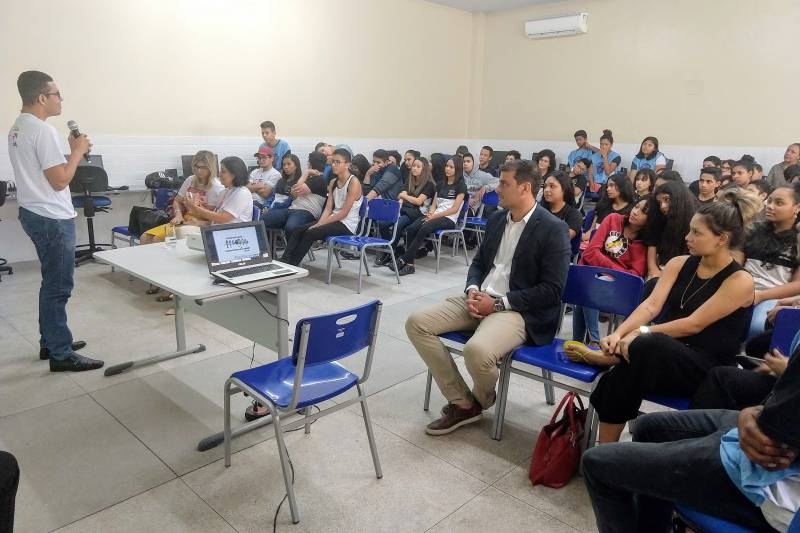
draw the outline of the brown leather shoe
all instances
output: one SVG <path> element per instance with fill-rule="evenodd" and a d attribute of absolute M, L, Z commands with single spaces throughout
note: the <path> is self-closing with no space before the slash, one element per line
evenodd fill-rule
<path fill-rule="evenodd" d="M 449 404 L 442 409 L 442 417 L 432 422 L 427 426 L 425 431 L 427 434 L 435 436 L 448 434 L 463 426 L 480 421 L 482 416 L 482 408 L 478 402 L 474 402 L 473 406 L 467 409 L 463 409 L 454 404 Z"/>

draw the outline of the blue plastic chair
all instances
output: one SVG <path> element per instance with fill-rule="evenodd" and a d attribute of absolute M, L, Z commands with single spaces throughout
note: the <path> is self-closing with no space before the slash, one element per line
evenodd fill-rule
<path fill-rule="evenodd" d="M 501 439 L 511 373 L 527 377 L 544 383 L 546 402 L 552 406 L 555 402 L 554 387 L 584 395 L 591 394 L 602 369 L 586 364 L 572 362 L 563 352 L 564 339 L 557 338 L 548 345 L 540 346 L 526 345 L 513 350 L 507 362 L 501 365 L 500 384 L 498 390 L 493 438 L 497 441 Z M 615 328 L 620 318 L 630 315 L 641 302 L 644 283 L 640 277 L 611 269 L 582 265 L 571 265 L 563 293 L 560 322 L 563 322 L 564 303 L 593 308 L 612 315 L 609 321 L 609 332 Z M 587 421 L 590 429 L 587 433 L 586 448 L 593 446 L 597 423 L 593 408 L 590 403 Z M 590 391 L 554 379 L 552 374 L 559 374 L 591 385 Z M 514 367 L 515 362 L 530 365 L 542 369 L 542 376 Z"/>
<path fill-rule="evenodd" d="M 484 194 L 479 211 L 475 217 L 467 217 L 464 231 L 475 232 L 478 240 L 478 244 L 481 244 L 483 233 L 488 222 L 487 218 L 483 217 L 484 210 L 486 206 L 499 206 L 499 194 L 495 191 L 491 191 Z"/>
<path fill-rule="evenodd" d="M 453 237 L 453 258 L 455 255 L 460 243 L 463 247 L 466 265 L 469 266 L 469 258 L 463 231 L 466 225 L 468 211 L 469 209 L 469 195 L 466 194 L 457 219 L 456 227 L 453 229 L 441 229 L 436 231 L 425 240 L 433 242 L 437 261 L 435 273 L 439 272 L 442 245 L 442 237 L 449 235 Z"/>
<path fill-rule="evenodd" d="M 366 254 L 367 250 L 385 248 L 391 256 L 395 276 L 398 284 L 402 283 L 398 273 L 396 260 L 392 244 L 395 240 L 397 233 L 397 224 L 400 214 L 401 205 L 398 201 L 376 198 L 369 201 L 366 210 L 366 222 L 360 235 L 349 235 L 335 236 L 327 238 L 328 248 L 327 271 L 327 283 L 331 284 L 332 270 L 332 256 L 336 256 L 339 267 L 341 267 L 338 257 L 339 250 L 359 250 L 359 267 L 357 287 L 357 293 L 360 293 L 362 282 L 362 267 L 364 267 L 368 276 L 370 275 Z M 392 234 L 390 239 L 369 236 L 374 223 L 378 224 L 383 222 L 392 224 Z M 362 206 L 368 203 L 363 201 Z"/>
<path fill-rule="evenodd" d="M 770 346 L 770 351 L 776 348 L 784 355 L 788 357 L 791 356 L 795 337 L 800 329 L 800 309 L 783 309 L 778 312 L 775 319 L 775 326 L 772 335 Z"/>
<path fill-rule="evenodd" d="M 252 221 L 259 221 L 260 219 L 261 214 L 261 210 L 259 207 L 254 204 L 253 206 L 252 215 Z"/>
<path fill-rule="evenodd" d="M 293 477 L 283 433 L 305 427 L 305 433 L 309 435 L 311 423 L 317 419 L 345 408 L 355 403 L 360 403 L 377 479 L 383 478 L 363 384 L 369 379 L 382 305 L 376 300 L 364 305 L 330 314 L 300 319 L 296 325 L 292 355 L 261 366 L 233 373 L 225 383 L 224 392 L 224 463 L 227 468 L 231 463 L 230 438 L 247 430 L 249 423 L 233 432 L 230 421 L 230 396 L 242 391 L 264 405 L 271 415 L 293 523 L 299 523 L 300 517 L 294 491 Z M 333 406 L 312 414 L 309 407 L 343 394 L 355 387 L 358 394 L 356 398 L 341 401 Z M 339 361 L 359 353 L 367 349 L 363 371 L 360 376 L 344 367 Z M 301 411 L 305 412 L 304 417 L 285 424 L 282 419 Z M 262 419 L 249 424 L 264 423 Z"/>
<path fill-rule="evenodd" d="M 592 225 L 593 219 L 594 221 L 595 209 L 593 208 L 588 210 L 584 218 L 582 225 L 582 230 L 584 233 L 590 229 Z"/>
<path fill-rule="evenodd" d="M 758 533 L 755 531 L 747 528 L 710 515 L 705 514 L 688 507 L 680 504 L 676 504 L 675 509 L 678 519 L 697 533 Z M 800 513 L 796 513 L 789 526 L 787 533 L 800 533 Z"/>

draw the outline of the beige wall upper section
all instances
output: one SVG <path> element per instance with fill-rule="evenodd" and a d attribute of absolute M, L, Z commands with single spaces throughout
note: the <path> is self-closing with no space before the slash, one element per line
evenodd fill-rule
<path fill-rule="evenodd" d="M 800 3 L 796 0 L 571 0 L 488 15 L 485 26 L 485 62 L 482 93 L 481 128 L 482 138 L 537 139 L 570 139 L 575 129 L 586 128 L 595 142 L 605 127 L 613 130 L 617 141 L 638 143 L 646 135 L 656 135 L 663 144 L 783 146 L 800 138 L 800 107 L 797 102 L 800 79 L 796 35 L 800 26 Z M 524 34 L 525 20 L 588 11 L 589 32 L 583 36 L 529 41 Z"/>
<path fill-rule="evenodd" d="M 0 20 L 0 113 L 8 126 L 20 108 L 15 83 L 19 72 L 30 69 L 42 70 L 54 76 L 64 95 L 64 115 L 53 123 L 60 127 L 68 119 L 76 119 L 87 132 L 128 135 L 255 135 L 261 120 L 272 119 L 278 126 L 279 134 L 288 136 L 395 137 L 465 137 L 471 72 L 472 14 L 418 0 L 104 0 L 60 1 L 4 0 Z"/>

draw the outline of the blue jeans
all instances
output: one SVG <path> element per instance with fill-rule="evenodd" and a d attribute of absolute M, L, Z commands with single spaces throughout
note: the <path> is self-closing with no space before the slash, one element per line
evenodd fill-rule
<path fill-rule="evenodd" d="M 39 293 L 39 320 L 40 346 L 48 348 L 52 360 L 64 360 L 72 354 L 71 344 L 73 340 L 72 334 L 67 324 L 66 306 L 74 286 L 75 250 L 76 237 L 74 219 L 59 220 L 43 217 L 20 207 L 19 212 L 19 219 L 24 230 L 34 243 L 41 266 L 42 281 Z"/>
<path fill-rule="evenodd" d="M 581 342 L 585 341 L 587 330 L 589 334 L 589 342 L 597 342 L 600 340 L 599 325 L 599 310 L 579 306 L 575 306 L 572 313 L 573 317 L 572 335 L 573 339 Z"/>
<path fill-rule="evenodd" d="M 298 228 L 316 220 L 313 214 L 303 209 L 274 208 L 269 210 L 262 220 L 267 229 L 283 229 L 286 234 L 287 243 L 291 236 Z"/>
<path fill-rule="evenodd" d="M 721 410 L 691 410 L 647 414 L 637 418 L 632 427 L 633 441 L 595 446 L 584 453 L 582 460 L 584 479 L 590 495 L 599 533 L 670 532 L 673 504 L 680 503 L 701 512 L 719 517 L 757 531 L 773 531 L 758 508 L 732 482 L 722 464 L 719 449 L 721 436 L 731 428 L 736 427 L 738 412 Z"/>
<path fill-rule="evenodd" d="M 751 321 L 749 329 L 748 338 L 751 338 L 764 332 L 765 330 L 765 322 L 767 318 L 767 313 L 777 304 L 777 300 L 765 300 L 755 306 L 754 307 Z"/>
<path fill-rule="evenodd" d="M 401 214 L 398 219 L 397 224 L 397 232 L 393 244 L 397 244 L 397 243 L 403 235 L 405 230 L 414 220 L 405 214 Z M 392 232 L 393 224 L 388 222 L 378 222 L 378 228 L 381 238 L 388 240 L 392 237 Z"/>

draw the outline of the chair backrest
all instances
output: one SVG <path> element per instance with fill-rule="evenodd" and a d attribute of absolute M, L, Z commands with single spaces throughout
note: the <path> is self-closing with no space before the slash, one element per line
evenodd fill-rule
<path fill-rule="evenodd" d="M 795 337 L 800 331 L 800 309 L 782 309 L 777 314 L 775 320 L 775 326 L 772 335 L 770 346 L 770 351 L 777 348 L 787 357 L 791 355 Z"/>
<path fill-rule="evenodd" d="M 177 190 L 166 188 L 159 188 L 154 191 L 153 203 L 155 208 L 163 210 L 167 208 L 172 200 L 174 199 L 177 194 Z"/>
<path fill-rule="evenodd" d="M 334 313 L 299 319 L 296 325 L 292 355 L 294 362 L 298 365 L 302 363 L 309 365 L 331 362 L 347 357 L 372 346 L 373 338 L 377 330 L 377 326 L 382 303 L 376 299 L 366 304 Z"/>
<path fill-rule="evenodd" d="M 580 253 L 580 247 L 582 240 L 582 234 L 577 234 L 570 240 L 571 250 L 571 254 L 575 259 Z"/>
<path fill-rule="evenodd" d="M 393 200 L 379 198 L 375 198 L 369 201 L 368 206 L 367 217 L 371 220 L 377 222 L 386 222 L 395 223 L 399 217 L 401 204 L 397 201 Z"/>
<path fill-rule="evenodd" d="M 584 218 L 582 225 L 582 231 L 584 232 L 588 231 L 591 226 L 595 213 L 595 209 L 593 208 L 588 210 Z"/>
<path fill-rule="evenodd" d="M 261 210 L 255 205 L 253 206 L 252 217 L 252 221 L 256 221 L 260 220 L 260 218 Z"/>
<path fill-rule="evenodd" d="M 466 225 L 467 216 L 469 211 L 470 205 L 470 194 L 466 193 L 457 219 L 456 229 L 463 230 Z"/>
<path fill-rule="evenodd" d="M 570 266 L 562 299 L 564 303 L 596 309 L 602 312 L 624 316 L 630 315 L 641 302 L 644 284 L 642 278 L 628 273 L 606 268 L 574 264 Z"/>
<path fill-rule="evenodd" d="M 484 194 L 482 201 L 483 205 L 491 206 L 495 206 L 499 205 L 499 194 L 495 191 L 491 191 Z"/>
<path fill-rule="evenodd" d="M 668 170 L 672 170 L 674 162 L 674 159 L 666 159 L 666 165 L 665 169 Z"/>
<path fill-rule="evenodd" d="M 102 167 L 86 165 L 77 167 L 73 178 L 69 185 L 70 192 L 73 194 L 80 194 L 104 191 L 108 191 L 108 176 L 106 172 Z"/>

